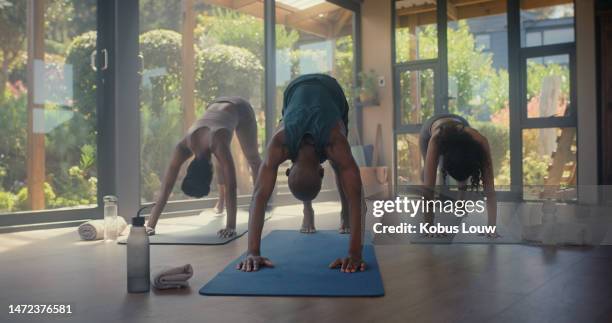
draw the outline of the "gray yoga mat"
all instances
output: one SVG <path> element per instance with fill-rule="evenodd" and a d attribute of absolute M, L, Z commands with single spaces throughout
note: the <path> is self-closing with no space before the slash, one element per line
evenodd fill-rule
<path fill-rule="evenodd" d="M 219 237 L 216 232 L 225 227 L 226 219 L 226 215 L 220 216 L 213 215 L 211 211 L 201 213 L 200 215 L 182 218 L 178 218 L 172 223 L 158 223 L 155 235 L 149 237 L 150 244 L 157 245 L 221 245 L 226 244 L 240 237 L 246 233 L 248 229 L 248 210 L 239 209 L 237 216 L 236 235 L 228 238 Z M 124 237 L 118 240 L 118 244 L 125 244 L 128 237 Z M 266 212 L 266 220 L 271 217 L 271 212 Z"/>

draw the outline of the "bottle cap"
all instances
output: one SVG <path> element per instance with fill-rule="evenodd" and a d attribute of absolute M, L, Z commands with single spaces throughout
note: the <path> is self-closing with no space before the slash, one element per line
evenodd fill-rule
<path fill-rule="evenodd" d="M 141 227 L 144 226 L 145 221 L 144 217 L 137 216 L 132 218 L 132 225 L 137 227 Z"/>
<path fill-rule="evenodd" d="M 116 197 L 112 195 L 106 195 L 108 196 L 104 196 L 103 199 L 104 202 L 115 202 L 116 204 L 117 200 L 117 197 Z"/>
<path fill-rule="evenodd" d="M 141 213 L 146 209 L 155 205 L 155 203 L 152 204 L 147 206 L 145 206 L 140 208 L 137 212 L 137 216 L 132 218 L 132 225 L 135 226 L 141 227 L 144 226 L 145 220 L 143 216 L 141 216 Z"/>

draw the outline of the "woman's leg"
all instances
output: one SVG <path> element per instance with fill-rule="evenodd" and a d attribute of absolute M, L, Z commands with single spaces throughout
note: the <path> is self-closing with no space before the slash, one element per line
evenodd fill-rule
<path fill-rule="evenodd" d="M 341 213 L 340 222 L 339 233 L 346 234 L 350 233 L 350 228 L 348 208 L 348 202 L 340 181 L 338 168 L 334 164 L 330 162 L 331 165 L 334 172 L 336 184 L 339 193 L 341 204 Z"/>
<path fill-rule="evenodd" d="M 303 210 L 303 219 L 302 226 L 300 230 L 300 232 L 305 233 L 315 233 L 316 231 L 314 221 L 314 210 L 313 210 L 311 201 L 306 202 L 306 201 L 302 203 L 304 207 Z"/>
<path fill-rule="evenodd" d="M 217 202 L 215 206 L 215 213 L 220 214 L 224 213 L 225 203 L 225 196 L 226 194 L 225 189 L 225 185 L 218 184 L 218 197 Z"/>
<path fill-rule="evenodd" d="M 225 181 L 223 173 L 223 169 L 220 166 L 218 161 L 214 158 L 215 173 L 216 179 L 217 177 L 218 195 L 217 202 L 215 206 L 215 213 L 219 214 L 223 213 L 225 206 L 226 191 L 225 188 Z"/>
<path fill-rule="evenodd" d="M 246 106 L 239 109 L 240 116 L 240 120 L 236 130 L 236 134 L 242 150 L 249 164 L 253 185 L 255 184 L 256 178 L 262 161 L 259 153 L 259 149 L 257 133 L 257 123 L 251 106 Z"/>

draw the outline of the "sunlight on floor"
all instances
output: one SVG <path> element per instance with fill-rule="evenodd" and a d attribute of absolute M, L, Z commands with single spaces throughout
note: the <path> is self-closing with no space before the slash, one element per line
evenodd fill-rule
<path fill-rule="evenodd" d="M 0 253 L 1 253 L 31 244 L 44 240 L 52 238 L 71 232 L 75 232 L 75 239 L 78 239 L 78 235 L 76 233 L 76 228 L 72 227 L 67 228 L 61 228 L 46 230 L 26 231 L 20 232 L 8 233 L 0 235 Z"/>
<path fill-rule="evenodd" d="M 80 241 L 77 232 L 77 227 L 68 227 L 43 230 L 37 230 L 8 233 L 0 235 L 0 253 L 2 253 L 13 250 L 62 235 L 73 233 L 74 239 L 72 245 L 82 246 L 105 243 L 103 240 L 91 241 Z M 163 226 L 163 231 L 167 233 L 181 231 L 188 227 L 196 225 L 199 226 L 218 223 L 220 228 L 225 224 L 226 218 L 225 212 L 221 214 L 216 214 L 213 209 L 205 209 L 197 215 L 160 219 L 159 223 Z M 275 207 L 272 212 L 272 217 L 267 221 L 272 221 L 285 220 L 294 217 L 302 217 L 302 206 L 298 204 Z M 336 212 L 340 214 L 340 204 L 337 202 L 321 202 L 312 204 L 316 214 L 327 214 Z M 244 208 L 239 208 L 237 218 L 237 224 L 248 223 L 248 209 Z M 120 234 L 127 235 L 129 231 L 129 226 Z"/>

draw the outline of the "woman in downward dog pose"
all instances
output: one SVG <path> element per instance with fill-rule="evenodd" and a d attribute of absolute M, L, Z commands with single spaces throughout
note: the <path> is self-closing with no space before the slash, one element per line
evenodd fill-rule
<path fill-rule="evenodd" d="M 238 97 L 223 97 L 217 99 L 206 110 L 202 118 L 196 121 L 184 137 L 176 146 L 162 182 L 162 188 L 147 224 L 147 230 L 150 234 L 154 234 L 154 229 L 171 193 L 182 164 L 190 158 L 194 157 L 188 167 L 181 188 L 186 195 L 199 198 L 208 195 L 213 174 L 213 166 L 211 162 L 211 154 L 217 159 L 215 166 L 219 188 L 219 198 L 216 209 L 218 213 L 222 211 L 224 204 L 227 210 L 227 220 L 226 227 L 217 233 L 223 237 L 230 237 L 236 234 L 236 215 L 237 211 L 236 174 L 230 147 L 233 134 L 235 131 L 241 147 L 250 167 L 251 175 L 254 184 L 261 163 L 261 159 L 258 151 L 257 132 L 257 125 L 253 109 L 247 101 Z"/>
<path fill-rule="evenodd" d="M 487 139 L 475 129 L 471 128 L 467 120 L 460 116 L 453 114 L 441 114 L 429 118 L 423 125 L 420 133 L 419 144 L 424 163 L 423 181 L 425 186 L 425 198 L 433 199 L 438 167 L 440 163 L 442 176 L 444 181 L 450 176 L 456 180 L 460 191 L 459 198 L 463 198 L 463 194 L 469 186 L 472 190 L 478 190 L 481 184 L 486 197 L 486 206 L 489 226 L 496 226 L 497 211 L 493 169 L 490 149 Z M 425 216 L 425 221 L 433 225 L 434 215 L 428 212 Z M 490 233 L 488 236 L 494 238 L 499 235 Z"/>
<path fill-rule="evenodd" d="M 340 233 L 350 234 L 347 256 L 333 260 L 328 266 L 346 273 L 352 273 L 366 270 L 366 265 L 362 258 L 362 225 L 365 212 L 365 204 L 362 193 L 362 186 L 359 169 L 353 157 L 347 138 L 348 114 L 348 104 L 342 88 L 334 78 L 323 74 L 310 74 L 300 76 L 290 83 L 284 93 L 282 121 L 268 144 L 265 158 L 256 181 L 250 208 L 247 256 L 237 265 L 237 269 L 248 272 L 257 271 L 262 267 L 274 266 L 269 259 L 261 256 L 260 247 L 265 209 L 274 190 L 279 166 L 287 160 L 292 160 L 292 166 L 287 172 L 289 189 L 296 198 L 304 202 L 304 215 L 301 232 L 306 233 L 315 233 L 314 214 L 311 203 L 320 191 L 322 183 L 323 171 L 321 164 L 328 159 L 334 171 L 341 202 Z"/>

